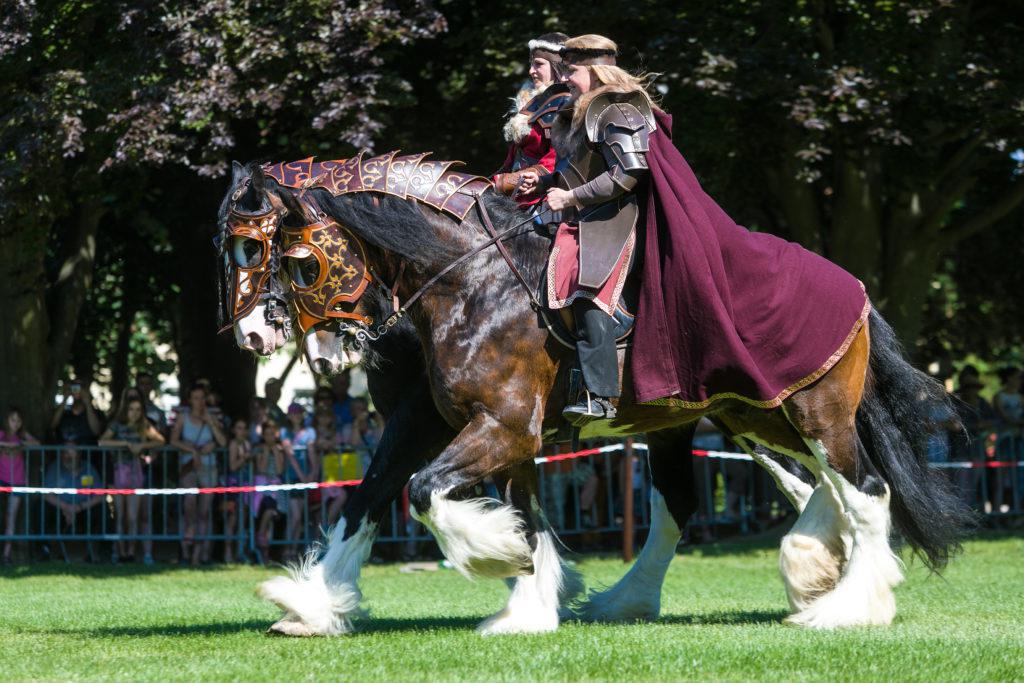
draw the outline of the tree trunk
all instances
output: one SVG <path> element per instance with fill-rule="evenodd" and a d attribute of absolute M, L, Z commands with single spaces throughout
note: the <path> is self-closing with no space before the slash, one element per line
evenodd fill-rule
<path fill-rule="evenodd" d="M 57 379 L 68 358 L 82 303 L 91 280 L 95 251 L 96 230 L 104 210 L 100 203 L 87 201 L 80 204 L 62 248 L 57 280 L 47 287 L 45 271 L 45 254 L 55 226 L 22 226 L 0 231 L 0 253 L 5 255 L 0 261 L 0 298 L 5 304 L 8 323 L 4 334 L 0 335 L 0 350 L 6 366 L 0 386 L 0 406 L 18 406 L 24 413 L 26 427 L 38 437 L 44 437 L 54 405 Z"/>
<path fill-rule="evenodd" d="M 56 280 L 50 285 L 47 298 L 49 302 L 49 324 L 47 342 L 50 349 L 49 371 L 46 377 L 46 387 L 51 395 L 56 387 L 57 380 L 70 354 L 82 306 L 92 281 L 96 250 L 96 233 L 105 209 L 99 200 L 83 200 L 77 210 L 72 225 L 71 233 L 63 244 L 59 260 L 59 269 Z"/>
<path fill-rule="evenodd" d="M 211 217 L 216 215 L 216 201 L 220 198 L 211 195 L 208 208 L 196 200 L 196 214 L 188 224 L 194 226 L 191 230 L 171 231 L 171 237 L 174 242 L 174 255 L 181 291 L 175 302 L 175 345 L 179 361 L 179 379 L 183 390 L 199 377 L 208 378 L 215 390 L 222 395 L 224 412 L 230 416 L 244 416 L 248 414 L 249 402 L 255 393 L 256 358 L 238 348 L 230 331 L 218 335 L 216 271 L 218 263 L 211 241 L 212 232 Z"/>
<path fill-rule="evenodd" d="M 27 277 L 28 281 L 36 284 L 31 286 L 13 273 L 9 259 L 0 259 L 0 299 L 4 300 L 6 321 L 4 333 L 0 335 L 0 355 L 4 360 L 4 370 L 0 383 L 0 405 L 5 413 L 11 406 L 21 409 L 27 430 L 38 438 L 45 438 L 53 405 L 53 391 L 49 390 L 44 380 L 49 374 L 50 354 L 46 343 L 47 333 L 47 320 L 42 273 L 42 262 L 38 263 L 38 277 Z M 0 253 L 11 254 L 6 240 L 0 240 Z"/>
<path fill-rule="evenodd" d="M 119 320 L 117 341 L 111 364 L 111 383 L 112 409 L 116 410 L 119 406 L 121 396 L 125 388 L 129 386 L 130 378 L 129 358 L 136 311 L 134 305 L 126 303 L 125 307 L 121 311 L 121 319 Z"/>
<path fill-rule="evenodd" d="M 878 291 L 880 284 L 880 265 L 882 254 L 881 223 L 881 210 L 878 163 L 867 151 L 854 155 L 841 150 L 836 154 L 834 188 L 835 197 L 832 209 L 832 222 L 829 237 L 826 243 L 826 256 L 863 281 L 869 292 Z"/>

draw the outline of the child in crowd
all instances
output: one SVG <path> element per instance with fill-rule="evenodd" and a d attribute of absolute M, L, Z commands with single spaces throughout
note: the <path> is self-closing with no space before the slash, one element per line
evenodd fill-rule
<path fill-rule="evenodd" d="M 316 438 L 311 448 L 320 462 L 323 480 L 328 482 L 346 480 L 346 471 L 345 461 L 358 461 L 358 456 L 348 444 L 343 431 L 338 431 L 335 414 L 330 406 L 320 407 L 319 405 L 314 417 L 314 423 Z M 336 522 L 347 499 L 347 490 L 341 486 L 323 489 L 322 497 L 326 505 L 327 524 L 331 525 Z"/>
<path fill-rule="evenodd" d="M 115 419 L 101 436 L 99 442 L 100 446 L 115 448 L 114 487 L 126 489 L 141 488 L 146 484 L 142 465 L 143 461 L 148 467 L 153 457 L 147 450 L 164 444 L 164 438 L 146 416 L 142 395 L 137 389 L 129 388 L 124 391 Z M 114 547 L 113 560 L 116 564 L 120 557 L 129 562 L 134 560 L 135 539 L 139 532 L 141 516 L 143 535 L 150 536 L 149 511 L 148 506 L 140 506 L 140 498 L 134 495 L 130 496 L 117 495 L 113 497 L 115 510 L 115 528 L 119 538 Z M 144 564 L 152 564 L 152 539 L 143 539 Z"/>
<path fill-rule="evenodd" d="M 215 448 L 225 446 L 227 442 L 218 419 L 207 408 L 207 392 L 203 384 L 192 384 L 188 394 L 188 411 L 181 411 L 172 431 L 171 444 L 180 451 L 179 470 L 179 484 L 183 487 L 215 487 L 218 480 Z M 210 526 L 212 499 L 210 495 L 187 495 L 183 497 L 184 530 L 182 541 L 183 561 L 190 557 L 192 566 L 209 561 L 210 543 L 205 540 L 192 544 L 196 535 L 205 536 Z"/>
<path fill-rule="evenodd" d="M 281 483 L 286 464 L 292 456 L 290 444 L 280 442 L 280 427 L 273 421 L 268 419 L 261 425 L 261 441 L 254 449 L 256 472 L 255 485 L 272 485 Z M 274 524 L 281 513 L 283 506 L 280 501 L 282 497 L 280 493 L 255 493 L 252 506 L 257 522 L 255 540 L 261 563 L 268 562 Z"/>
<path fill-rule="evenodd" d="M 320 470 L 315 448 L 309 448 L 316 441 L 316 433 L 313 428 L 304 426 L 305 412 L 301 405 L 292 402 L 287 411 L 287 424 L 281 431 L 282 439 L 292 447 L 288 460 L 287 483 L 308 483 L 317 481 Z M 301 537 L 305 525 L 304 510 L 315 506 L 320 500 L 319 490 L 299 490 L 289 492 L 288 497 L 289 510 L 285 538 L 292 541 Z M 286 561 L 296 559 L 296 547 L 294 543 L 289 545 L 285 558 Z"/>
<path fill-rule="evenodd" d="M 12 407 L 7 413 L 0 434 L 0 485 L 17 486 L 26 486 L 25 456 L 20 447 L 24 445 L 38 445 L 39 441 L 25 430 L 21 410 Z M 10 536 L 14 535 L 17 516 L 21 500 L 18 494 L 8 494 L 6 509 L 5 535 Z M 12 543 L 9 539 L 4 545 L 2 559 L 3 564 L 10 564 L 12 560 Z"/>
<path fill-rule="evenodd" d="M 246 485 L 250 479 L 250 465 L 253 457 L 252 446 L 248 439 L 249 427 L 245 419 L 236 419 L 231 428 L 231 436 L 228 447 L 228 466 L 225 481 L 225 486 L 239 486 Z M 225 517 L 225 533 L 224 562 L 229 564 L 234 562 L 234 547 L 238 540 L 231 538 L 231 534 L 237 532 L 240 537 L 243 529 L 236 526 L 239 519 L 244 519 L 244 505 L 246 498 L 240 494 L 229 494 L 222 503 Z"/>

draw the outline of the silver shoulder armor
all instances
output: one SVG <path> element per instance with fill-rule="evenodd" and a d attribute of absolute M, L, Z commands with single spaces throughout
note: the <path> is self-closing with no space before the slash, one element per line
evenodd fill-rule
<path fill-rule="evenodd" d="M 646 118 L 638 107 L 631 103 L 618 102 L 604 109 L 598 118 L 595 142 L 599 144 L 602 152 L 610 166 L 617 165 L 626 171 L 649 168 L 645 155 L 649 150 L 650 129 Z"/>

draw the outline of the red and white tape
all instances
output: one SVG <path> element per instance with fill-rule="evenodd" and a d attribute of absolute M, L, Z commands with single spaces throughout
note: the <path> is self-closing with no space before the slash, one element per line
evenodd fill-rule
<path fill-rule="evenodd" d="M 95 488 L 0 486 L 0 493 L 13 493 L 55 495 L 193 495 L 206 494 L 269 493 L 284 491 L 308 490 L 356 486 L 363 480 L 346 480 L 345 481 L 205 487 L 154 488 Z M 533 462 L 540 464 L 555 462 L 625 450 L 625 445 L 620 443 L 561 454 L 536 457 Z M 1024 465 L 1024 461 L 989 461 L 985 462 L 953 462 L 931 463 L 932 467 L 946 469 L 1002 468 Z M 742 453 L 695 449 L 692 455 L 717 459 L 753 461 L 750 456 Z M 645 451 L 649 448 L 643 443 L 633 443 L 633 449 Z"/>

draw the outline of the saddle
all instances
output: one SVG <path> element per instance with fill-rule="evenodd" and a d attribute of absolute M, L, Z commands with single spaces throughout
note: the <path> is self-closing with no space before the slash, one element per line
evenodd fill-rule
<path fill-rule="evenodd" d="M 615 309 L 615 335 L 617 348 L 623 348 L 629 345 L 631 335 L 634 329 L 635 317 L 639 295 L 639 279 L 635 276 L 629 275 Z M 548 296 L 547 287 L 542 287 L 542 302 L 541 317 L 550 334 L 562 345 L 575 351 L 579 336 L 576 332 L 577 327 L 571 306 L 555 310 L 548 307 Z M 543 282 L 547 282 L 547 275 L 545 271 Z"/>

